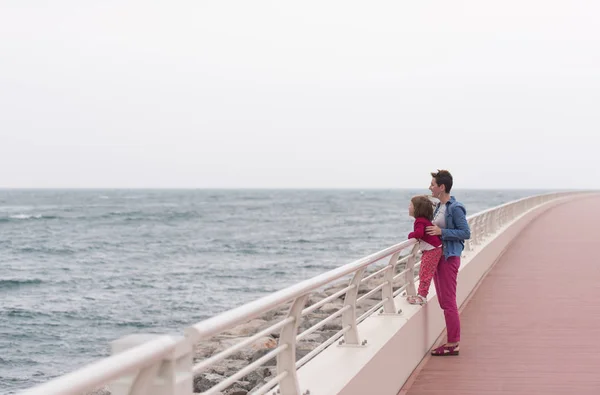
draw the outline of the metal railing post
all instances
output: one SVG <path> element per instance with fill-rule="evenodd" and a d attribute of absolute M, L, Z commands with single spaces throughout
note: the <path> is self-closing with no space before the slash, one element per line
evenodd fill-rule
<path fill-rule="evenodd" d="M 390 257 L 389 266 L 385 272 L 384 276 L 384 280 L 386 283 L 382 289 L 382 299 L 384 300 L 383 309 L 385 314 L 396 314 L 396 312 L 393 294 L 393 286 L 394 276 L 400 252 L 397 252 Z"/>
<path fill-rule="evenodd" d="M 407 261 L 406 268 L 407 269 L 405 278 L 407 283 L 406 291 L 408 296 L 412 296 L 416 295 L 415 278 L 414 271 L 414 267 L 416 263 L 416 256 L 419 250 L 419 246 L 420 245 L 416 244 L 411 251 L 410 255 Z"/>
<path fill-rule="evenodd" d="M 499 210 L 496 210 L 491 213 L 490 214 L 490 227 L 492 228 L 492 232 L 490 233 L 494 234 L 496 233 L 499 227 L 498 225 L 499 223 L 499 216 L 497 212 Z"/>
<path fill-rule="evenodd" d="M 303 310 L 309 294 L 305 294 L 295 299 L 288 313 L 287 317 L 292 317 L 295 319 L 283 327 L 280 334 L 279 345 L 287 345 L 286 349 L 276 356 L 276 360 L 277 374 L 287 373 L 279 384 L 279 388 L 282 395 L 300 395 L 300 390 L 297 377 L 296 366 L 296 340 L 298 329 L 302 315 Z"/>
<path fill-rule="evenodd" d="M 491 214 L 490 212 L 486 212 L 483 216 L 483 233 L 484 239 L 487 239 L 492 232 L 491 233 L 491 228 L 490 224 Z"/>
<path fill-rule="evenodd" d="M 359 289 L 365 268 L 363 268 L 356 271 L 350 284 L 352 287 L 346 293 L 344 299 L 344 307 L 349 306 L 352 307 L 342 313 L 342 328 L 349 326 L 350 328 L 344 335 L 344 340 L 346 344 L 353 345 L 359 345 L 360 341 L 357 326 L 356 303 Z"/>
<path fill-rule="evenodd" d="M 481 234 L 481 216 L 479 216 L 475 218 L 474 222 L 474 226 L 471 238 L 472 238 L 473 242 L 474 245 L 478 245 L 480 244 Z"/>
<path fill-rule="evenodd" d="M 191 344 L 184 336 L 171 336 L 177 343 L 175 349 L 161 361 L 133 373 L 125 375 L 109 384 L 111 395 L 193 395 L 193 377 L 192 370 L 193 348 Z M 111 354 L 114 355 L 165 335 L 147 334 L 133 334 L 111 342 Z"/>

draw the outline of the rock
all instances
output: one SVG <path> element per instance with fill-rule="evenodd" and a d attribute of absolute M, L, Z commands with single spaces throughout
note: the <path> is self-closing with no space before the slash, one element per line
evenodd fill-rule
<path fill-rule="evenodd" d="M 241 379 L 251 384 L 250 388 L 246 388 L 251 391 L 253 389 L 259 384 L 263 384 L 264 379 L 272 375 L 271 369 L 265 367 L 257 369 L 256 371 L 250 373 Z"/>
<path fill-rule="evenodd" d="M 336 332 L 342 329 L 342 327 L 341 322 L 337 323 L 334 322 L 326 324 L 322 327 L 322 330 L 335 330 Z"/>
<path fill-rule="evenodd" d="M 339 331 L 331 330 L 323 330 L 322 332 L 321 330 L 322 342 L 323 342 L 327 340 L 336 334 Z"/>
<path fill-rule="evenodd" d="M 223 332 L 224 335 L 237 336 L 247 336 L 258 332 L 261 327 L 264 327 L 267 321 L 262 319 L 256 319 L 247 323 L 239 325 L 231 330 Z"/>
<path fill-rule="evenodd" d="M 255 350 L 270 349 L 276 348 L 277 346 L 277 341 L 271 337 L 263 337 L 252 343 L 251 348 Z"/>
<path fill-rule="evenodd" d="M 204 392 L 221 382 L 225 377 L 217 374 L 211 373 L 202 373 L 194 378 L 194 392 Z"/>
<path fill-rule="evenodd" d="M 233 346 L 242 341 L 248 339 L 244 337 L 240 337 L 238 338 L 229 338 L 221 339 L 218 348 L 215 352 L 215 355 Z M 228 359 L 232 359 L 243 360 L 248 359 L 252 355 L 252 351 L 249 347 L 245 347 L 228 357 Z"/>
<path fill-rule="evenodd" d="M 209 371 L 212 373 L 225 376 L 228 372 L 231 369 L 227 366 L 221 365 L 214 365 Z"/>
<path fill-rule="evenodd" d="M 240 387 L 241 387 L 240 389 L 248 391 L 253 387 L 253 384 L 251 382 L 243 380 L 240 380 L 235 383 L 235 386 Z"/>
<path fill-rule="evenodd" d="M 318 292 L 320 293 L 315 293 L 311 295 L 308 297 L 307 306 L 310 306 L 315 304 L 326 298 L 328 296 L 327 294 L 323 292 Z M 332 292 L 332 294 L 334 293 L 336 292 Z"/>
<path fill-rule="evenodd" d="M 236 353 L 232 354 L 231 359 L 246 360 L 251 360 L 256 353 L 260 351 L 266 351 L 263 355 L 267 352 L 277 347 L 277 340 L 271 337 L 263 337 L 250 344 L 249 346 L 244 348 L 240 350 Z M 221 344 L 221 349 L 224 350 L 232 345 L 238 343 L 246 338 L 237 338 L 235 339 L 228 339 Z"/>
<path fill-rule="evenodd" d="M 306 317 L 302 323 L 300 325 L 298 329 L 298 334 L 305 332 L 307 330 L 318 323 L 321 319 L 314 317 Z"/>
<path fill-rule="evenodd" d="M 85 393 L 85 395 L 111 395 L 111 393 L 108 386 L 104 386 Z"/>
<path fill-rule="evenodd" d="M 195 357 L 199 359 L 203 359 L 212 356 L 217 349 L 219 344 L 218 340 L 216 341 L 212 341 L 208 340 L 198 344 L 195 346 L 194 351 Z"/>
<path fill-rule="evenodd" d="M 221 339 L 217 349 L 216 349 L 214 354 L 217 354 L 229 348 L 246 339 L 246 337 L 236 337 L 232 338 L 225 338 Z M 250 347 L 245 347 L 231 355 L 226 359 L 235 360 L 246 360 L 253 354 L 253 350 L 250 349 Z"/>
<path fill-rule="evenodd" d="M 222 376 L 229 376 L 245 367 L 248 364 L 247 360 L 229 359 L 225 359 L 217 364 L 210 368 L 209 367 L 209 372 L 218 374 Z"/>
<path fill-rule="evenodd" d="M 265 328 L 285 318 L 288 314 L 291 304 L 289 303 L 285 305 L 275 309 L 263 314 L 263 315 L 258 319 L 264 321 L 269 325 L 265 324 L 260 327 Z"/>
<path fill-rule="evenodd" d="M 315 342 L 320 341 L 321 335 L 320 337 L 319 331 L 317 331 L 315 332 L 310 334 L 303 338 L 298 344 L 298 345 L 303 343 L 306 342 Z"/>
<path fill-rule="evenodd" d="M 254 362 L 269 353 L 272 350 L 266 349 L 262 349 L 264 350 L 259 350 L 255 352 L 254 353 L 250 359 L 249 362 Z M 275 366 L 276 364 L 276 357 L 274 357 L 268 361 L 264 364 L 261 366 Z"/>
<path fill-rule="evenodd" d="M 368 291 L 367 287 L 363 287 L 361 286 L 358 291 L 358 295 L 360 296 L 367 293 L 369 290 Z"/>
<path fill-rule="evenodd" d="M 265 368 L 269 370 L 269 374 L 259 382 L 248 392 L 253 393 L 256 391 L 261 387 L 267 383 L 275 376 L 277 371 L 275 367 L 271 367 L 269 368 Z M 272 390 L 266 394 L 270 395 L 272 394 Z"/>
<path fill-rule="evenodd" d="M 321 311 L 328 314 L 334 313 L 343 307 L 343 304 L 339 303 L 327 303 L 320 308 L 320 312 Z"/>
<path fill-rule="evenodd" d="M 277 310 L 273 310 L 264 314 L 261 318 L 262 320 L 267 321 L 273 321 L 281 312 Z"/>

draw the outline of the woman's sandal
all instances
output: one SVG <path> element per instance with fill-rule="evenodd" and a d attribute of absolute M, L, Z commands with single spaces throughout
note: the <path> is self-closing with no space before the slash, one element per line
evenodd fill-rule
<path fill-rule="evenodd" d="M 434 356 L 454 356 L 459 355 L 459 345 L 450 346 L 444 345 L 441 346 L 431 351 L 431 355 Z"/>
<path fill-rule="evenodd" d="M 423 305 L 427 302 L 426 298 L 420 295 L 412 295 L 407 297 L 407 300 L 409 304 L 418 305 Z"/>

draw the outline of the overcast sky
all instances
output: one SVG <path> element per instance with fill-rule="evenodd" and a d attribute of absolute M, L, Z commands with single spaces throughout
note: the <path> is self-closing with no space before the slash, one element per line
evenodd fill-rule
<path fill-rule="evenodd" d="M 598 134 L 600 119 L 600 1 L 541 1 L 247 1 L 43 1 L 1 0 L 0 5 L 0 187 L 190 187 L 195 188 L 248 187 L 385 188 L 428 187 L 430 170 L 446 168 L 453 172 L 457 188 L 600 188 Z"/>

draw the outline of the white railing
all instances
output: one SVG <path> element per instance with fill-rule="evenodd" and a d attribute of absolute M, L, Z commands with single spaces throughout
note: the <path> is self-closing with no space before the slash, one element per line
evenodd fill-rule
<path fill-rule="evenodd" d="M 172 355 L 181 339 L 164 335 L 156 338 L 145 343 L 141 346 L 121 352 L 108 358 L 102 359 L 74 372 L 65 375 L 34 388 L 22 392 L 22 394 L 46 394 L 79 395 L 94 388 L 121 378 L 132 373 L 136 378 L 128 384 L 128 394 L 146 394 L 148 389 L 153 386 L 164 362 Z"/>
<path fill-rule="evenodd" d="M 279 332 L 279 342 L 267 353 L 205 391 L 203 395 L 216 395 L 275 358 L 275 373 L 269 381 L 252 389 L 251 394 L 265 394 L 277 386 L 282 395 L 300 395 L 296 371 L 324 349 L 339 340 L 339 346 L 359 347 L 363 344 L 357 324 L 378 310 L 385 315 L 402 314 L 395 307 L 394 298 L 400 294 L 415 295 L 416 270 L 420 265 L 417 246 L 415 240 L 407 240 L 381 251 L 193 325 L 185 329 L 185 337 L 157 336 L 148 342 L 148 335 L 131 336 L 113 343 L 113 355 L 74 372 L 23 392 L 22 395 L 78 395 L 109 382 L 112 395 L 139 394 L 166 395 L 188 395 L 193 392 L 194 376 L 205 372 L 232 355 L 248 347 L 261 338 Z M 529 210 L 553 200 L 574 196 L 576 192 L 562 192 L 528 197 L 492 208 L 468 217 L 472 237 L 467 242 L 465 253 L 473 250 Z M 194 345 L 259 317 L 266 313 L 288 307 L 287 315 L 279 321 L 192 366 Z M 341 320 L 341 329 L 302 358 L 297 358 L 296 345 L 319 329 L 336 320 Z M 301 319 L 343 296 L 344 303 L 340 309 L 324 317 L 312 326 L 299 333 Z M 306 306 L 309 296 L 348 277 L 347 285 L 313 304 Z M 370 300 L 380 290 L 382 296 L 361 315 L 357 314 L 357 306 Z M 359 287 L 369 285 L 366 293 L 359 297 Z M 383 267 L 376 266 L 381 260 L 387 260 Z M 408 255 L 402 256 L 403 251 L 408 251 Z"/>

